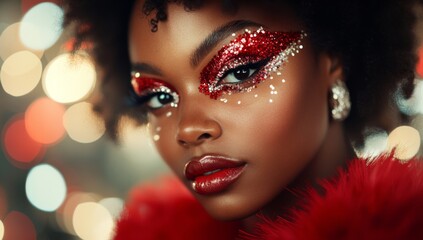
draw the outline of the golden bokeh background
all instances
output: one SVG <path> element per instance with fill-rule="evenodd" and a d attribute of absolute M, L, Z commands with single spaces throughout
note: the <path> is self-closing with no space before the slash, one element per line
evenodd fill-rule
<path fill-rule="evenodd" d="M 92 100 L 98 85 L 95 65 L 84 51 L 72 56 L 66 47 L 72 40 L 69 30 L 61 28 L 63 13 L 58 0 L 43 1 L 39 0 L 0 0 L 0 135 L 1 139 L 0 170 L 0 240 L 71 239 L 104 240 L 109 238 L 113 230 L 114 223 L 121 210 L 127 193 L 133 185 L 169 171 L 154 149 L 145 127 L 138 127 L 129 119 L 122 119 L 126 126 L 121 129 L 121 145 L 114 144 L 105 135 L 104 123 L 92 110 Z M 405 100 L 398 94 L 397 101 L 403 114 L 411 120 L 402 126 L 392 130 L 370 129 L 363 147 L 355 149 L 360 156 L 372 156 L 397 148 L 396 156 L 403 161 L 422 154 L 423 118 L 423 60 L 422 59 L 416 67 L 416 90 L 411 99 Z M 423 59 L 423 47 L 418 50 Z"/>

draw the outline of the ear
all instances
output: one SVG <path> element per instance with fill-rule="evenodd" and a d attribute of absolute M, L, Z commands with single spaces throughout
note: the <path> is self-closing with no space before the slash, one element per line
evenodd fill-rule
<path fill-rule="evenodd" d="M 321 53 L 320 60 L 322 64 L 322 70 L 323 70 L 327 80 L 327 85 L 329 89 L 337 80 L 344 80 L 343 64 L 342 63 L 339 57 L 326 53 Z"/>

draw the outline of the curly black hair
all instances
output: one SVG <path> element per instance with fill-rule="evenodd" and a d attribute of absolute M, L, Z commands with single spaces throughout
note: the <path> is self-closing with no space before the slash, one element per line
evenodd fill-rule
<path fill-rule="evenodd" d="M 303 21 L 315 49 L 327 52 L 341 59 L 344 69 L 344 76 L 351 95 L 352 106 L 351 113 L 345 123 L 350 137 L 360 143 L 365 127 L 391 128 L 391 121 L 386 119 L 386 112 L 395 112 L 394 94 L 399 88 L 405 96 L 409 96 L 413 90 L 414 68 L 417 60 L 415 48 L 416 40 L 414 29 L 416 18 L 413 8 L 419 4 L 423 4 L 423 0 L 365 0 L 344 1 L 334 0 L 265 0 L 256 2 L 256 4 L 289 4 L 299 18 Z M 131 114 L 131 110 L 125 102 L 130 90 L 130 63 L 128 53 L 128 30 L 129 20 L 135 0 L 114 1 L 110 0 L 97 1 L 93 0 L 63 0 L 66 11 L 64 26 L 75 25 L 76 49 L 84 42 L 93 42 L 92 55 L 102 71 L 102 79 L 101 84 L 102 98 L 96 105 L 96 109 L 105 119 L 107 128 L 112 137 L 116 137 L 119 117 L 123 114 Z M 202 7 L 204 0 L 146 0 L 140 13 L 151 17 L 152 31 L 157 31 L 161 21 L 167 21 L 167 5 L 171 3 L 183 5 L 188 12 Z M 233 12 L 241 1 L 231 0 L 221 0 L 222 11 Z M 138 110 L 141 120 L 146 121 L 144 110 Z"/>

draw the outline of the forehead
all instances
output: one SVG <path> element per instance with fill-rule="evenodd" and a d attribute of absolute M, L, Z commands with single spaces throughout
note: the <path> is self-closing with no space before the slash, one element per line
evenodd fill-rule
<path fill-rule="evenodd" d="M 183 6 L 175 4 L 169 4 L 167 11 L 167 20 L 158 23 L 158 32 L 152 32 L 150 21 L 154 16 L 154 12 L 149 16 L 145 16 L 142 12 L 143 1 L 138 1 L 135 6 L 131 17 L 129 37 L 129 45 L 130 55 L 132 62 L 144 62 L 159 65 L 167 59 L 171 59 L 176 62 L 182 61 L 186 61 L 186 57 L 192 53 L 210 33 L 229 22 L 237 20 L 246 20 L 254 22 L 273 30 L 282 31 L 288 31 L 301 29 L 298 22 L 293 15 L 289 8 L 285 6 L 279 6 L 277 10 L 264 7 L 259 4 L 240 4 L 236 12 L 228 13 L 223 11 L 219 1 L 212 1 L 208 2 L 202 7 L 193 11 L 186 11 Z"/>

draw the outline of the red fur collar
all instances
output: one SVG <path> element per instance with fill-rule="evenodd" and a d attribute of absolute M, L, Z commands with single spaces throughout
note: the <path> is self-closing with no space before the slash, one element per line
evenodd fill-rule
<path fill-rule="evenodd" d="M 369 164 L 360 159 L 352 161 L 346 172 L 342 170 L 336 179 L 323 181 L 321 184 L 325 192 L 324 196 L 311 189 L 305 195 L 306 201 L 299 210 L 293 210 L 291 222 L 281 218 L 276 221 L 265 220 L 257 226 L 257 231 L 251 234 L 241 233 L 239 237 L 247 239 L 398 239 L 423 239 L 423 164 L 416 159 L 403 164 L 389 156 L 383 156 Z M 238 234 L 238 223 L 224 223 L 216 221 L 207 215 L 200 205 L 178 181 L 173 179 L 164 179 L 159 187 L 146 186 L 135 188 L 131 194 L 125 210 L 117 224 L 115 240 L 156 239 L 234 239 Z"/>

